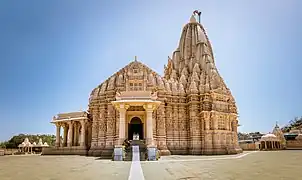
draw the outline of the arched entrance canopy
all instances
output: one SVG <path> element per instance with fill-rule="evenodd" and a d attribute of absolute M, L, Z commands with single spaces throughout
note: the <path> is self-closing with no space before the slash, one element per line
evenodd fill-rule
<path fill-rule="evenodd" d="M 121 145 L 125 139 L 126 133 L 125 134 L 126 117 L 127 109 L 131 106 L 141 106 L 145 109 L 146 113 L 146 138 L 147 146 L 152 146 L 154 145 L 153 138 L 153 123 L 152 114 L 155 109 L 160 105 L 161 101 L 157 101 L 157 92 L 154 92 L 153 94 L 149 91 L 126 91 L 122 92 L 116 92 L 116 101 L 111 102 L 119 112 L 120 121 L 119 124 L 119 138 L 118 145 Z M 142 131 L 138 129 L 144 129 L 137 126 L 137 130 L 142 133 Z M 130 132 L 129 130 L 128 135 L 129 137 Z M 131 140 L 134 137 L 132 136 Z M 141 123 L 141 127 L 143 127 L 142 125 Z"/>

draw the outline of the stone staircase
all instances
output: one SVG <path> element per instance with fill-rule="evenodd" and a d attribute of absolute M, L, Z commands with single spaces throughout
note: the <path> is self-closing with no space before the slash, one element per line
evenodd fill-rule
<path fill-rule="evenodd" d="M 126 148 L 126 155 L 124 161 L 132 161 L 133 152 L 132 151 L 132 146 L 139 146 L 140 156 L 140 161 L 145 161 L 147 158 L 146 154 L 147 150 L 145 143 L 143 140 L 132 140 L 129 147 Z"/>

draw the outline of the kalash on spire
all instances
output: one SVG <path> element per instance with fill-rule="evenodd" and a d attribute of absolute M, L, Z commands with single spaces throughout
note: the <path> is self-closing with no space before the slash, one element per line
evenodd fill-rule
<path fill-rule="evenodd" d="M 178 154 L 192 154 L 196 155 L 207 154 L 234 154 L 242 152 L 239 146 L 237 134 L 238 122 L 238 115 L 235 100 L 215 66 L 212 47 L 204 28 L 200 23 L 200 12 L 195 10 L 189 21 L 183 28 L 178 46 L 171 57 L 168 57 L 168 62 L 163 77 L 141 62 L 136 59 L 118 71 L 92 90 L 89 100 L 89 108 L 87 112 L 75 112 L 59 114 L 51 121 L 58 126 L 71 126 L 65 129 L 74 129 L 75 125 L 84 127 L 76 129 L 85 129 L 84 133 L 77 132 L 70 135 L 70 139 L 79 138 L 81 142 L 77 143 L 64 139 L 64 143 L 53 149 L 44 153 L 49 154 L 63 152 L 67 154 L 88 154 L 94 156 L 111 156 L 113 152 L 123 152 L 118 149 L 130 139 L 145 144 L 149 151 L 159 150 L 161 155 Z M 75 146 L 69 153 L 67 147 Z M 197 23 L 195 16 L 199 18 Z M 58 138 L 61 133 L 57 132 Z M 78 136 L 82 138 L 71 136 Z"/>

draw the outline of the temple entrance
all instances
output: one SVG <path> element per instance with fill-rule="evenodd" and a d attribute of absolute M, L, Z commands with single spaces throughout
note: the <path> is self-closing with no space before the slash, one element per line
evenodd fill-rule
<path fill-rule="evenodd" d="M 133 117 L 128 125 L 128 138 L 129 140 L 133 140 L 133 136 L 134 134 L 138 134 L 139 136 L 139 140 L 142 140 L 144 138 L 143 135 L 143 124 L 140 118 L 136 117 Z"/>

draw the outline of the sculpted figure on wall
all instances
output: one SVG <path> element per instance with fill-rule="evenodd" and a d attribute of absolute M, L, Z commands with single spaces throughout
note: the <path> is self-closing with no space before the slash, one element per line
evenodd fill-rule
<path fill-rule="evenodd" d="M 148 77 L 148 80 L 150 84 L 154 86 L 155 84 L 156 86 L 156 82 L 154 77 L 152 73 L 150 73 Z"/>
<path fill-rule="evenodd" d="M 118 86 L 122 86 L 124 82 L 124 78 L 122 72 L 121 75 L 120 73 L 118 77 L 117 84 Z"/>

